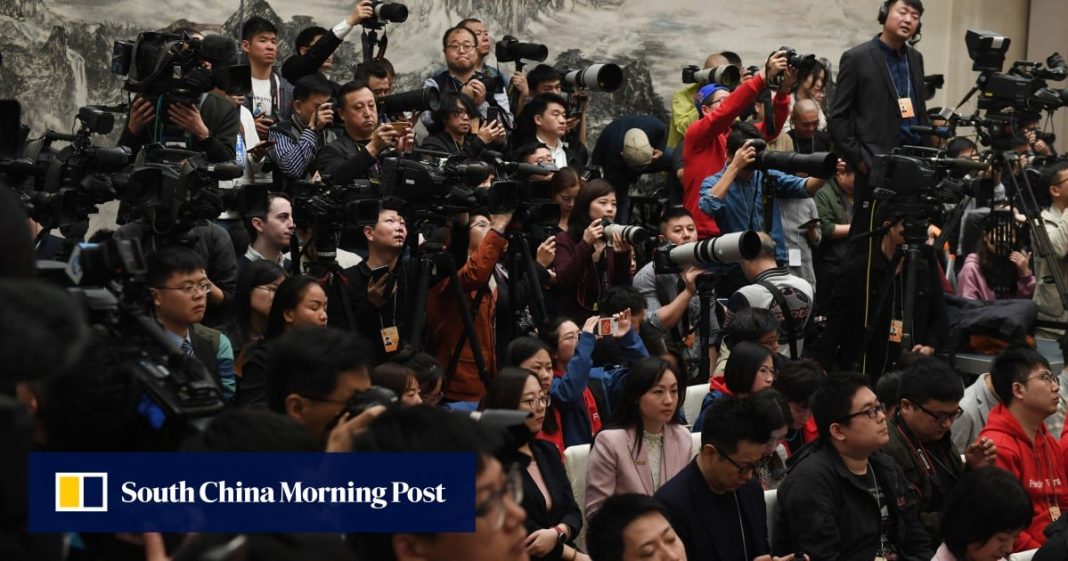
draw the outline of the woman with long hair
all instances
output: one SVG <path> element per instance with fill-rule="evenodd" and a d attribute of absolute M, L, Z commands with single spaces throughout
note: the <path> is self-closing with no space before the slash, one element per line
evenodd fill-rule
<path fill-rule="evenodd" d="M 226 332 L 238 353 L 236 368 L 237 372 L 241 372 L 246 350 L 262 339 L 266 330 L 267 318 L 274 299 L 275 293 L 286 277 L 285 271 L 277 264 L 268 260 L 262 259 L 251 262 L 244 270 L 238 279 L 235 295 L 235 303 L 234 314 L 227 326 Z"/>
<path fill-rule="evenodd" d="M 560 220 L 557 226 L 560 232 L 567 231 L 570 216 L 575 206 L 576 198 L 584 182 L 576 170 L 570 167 L 565 167 L 554 173 L 551 181 L 553 202 L 560 207 Z"/>
<path fill-rule="evenodd" d="M 684 468 L 693 456 L 691 435 L 680 423 L 680 412 L 684 396 L 677 373 L 665 360 L 655 357 L 648 357 L 637 362 L 630 368 L 620 400 L 613 409 L 613 415 L 606 428 L 597 435 L 591 449 L 588 466 L 586 493 L 586 512 L 588 517 L 598 510 L 606 498 L 620 493 L 641 493 L 652 495 L 667 481 Z"/>
<path fill-rule="evenodd" d="M 526 547 L 531 559 L 588 561 L 587 557 L 576 549 L 573 542 L 582 527 L 582 514 L 576 502 L 563 464 L 553 444 L 533 437 L 542 429 L 550 399 L 548 393 L 544 391 L 537 375 L 528 370 L 520 368 L 504 368 L 491 383 L 480 405 L 480 409 L 504 409 L 525 411 L 532 414 L 525 422 L 532 436 L 519 444 L 516 457 L 522 469 L 523 485 L 523 498 L 521 504 L 528 514 L 525 522 L 528 534 Z"/>
<path fill-rule="evenodd" d="M 724 396 L 742 397 L 772 388 L 776 371 L 773 353 L 761 344 L 749 341 L 743 341 L 734 345 L 727 360 L 723 377 L 714 377 L 710 383 L 710 392 L 703 401 L 700 413 L 691 428 L 696 432 L 700 431 L 704 413 L 712 402 Z"/>
<path fill-rule="evenodd" d="M 416 372 L 409 367 L 393 362 L 385 362 L 374 367 L 370 372 L 371 381 L 374 386 L 378 386 L 391 390 L 397 397 L 397 404 L 402 407 L 409 407 L 422 404 L 421 391 L 421 386 Z"/>
<path fill-rule="evenodd" d="M 1012 224 L 989 224 L 985 229 L 983 237 L 978 241 L 976 250 L 965 258 L 965 262 L 958 276 L 958 293 L 965 298 L 983 300 L 991 300 L 1009 298 L 1031 298 L 1035 292 L 1036 278 L 1030 266 L 1031 254 L 1019 248 L 1017 242 L 1016 227 Z"/>
<path fill-rule="evenodd" d="M 569 217 L 568 230 L 557 235 L 554 263 L 557 275 L 556 288 L 559 300 L 558 314 L 583 322 L 594 313 L 598 301 L 609 287 L 615 285 L 630 285 L 632 280 L 631 265 L 632 246 L 617 235 L 608 240 L 605 234 L 606 222 L 614 220 L 617 212 L 615 188 L 605 180 L 597 179 L 588 182 L 580 188 L 575 200 L 575 206 Z"/>
<path fill-rule="evenodd" d="M 327 298 L 323 289 L 313 277 L 303 276 L 289 277 L 278 286 L 268 315 L 263 339 L 250 349 L 237 385 L 234 403 L 237 407 L 265 405 L 265 389 L 267 364 L 273 344 L 282 334 L 296 327 L 311 326 L 325 327 L 327 323 Z"/>

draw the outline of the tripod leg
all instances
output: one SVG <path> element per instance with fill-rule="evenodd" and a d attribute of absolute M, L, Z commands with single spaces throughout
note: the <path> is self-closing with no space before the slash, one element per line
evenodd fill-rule
<path fill-rule="evenodd" d="M 420 257 L 416 292 L 413 302 L 411 331 L 407 340 L 415 350 L 423 350 L 423 332 L 425 324 L 427 297 L 430 278 L 432 274 L 433 264 L 431 257 L 424 256 Z M 444 382 L 448 382 L 447 375 Z"/>
<path fill-rule="evenodd" d="M 484 357 L 478 340 L 471 309 L 467 305 L 466 300 L 456 267 L 449 256 L 442 256 L 442 264 L 448 271 L 451 281 L 452 291 L 458 305 L 479 375 L 486 388 L 490 382 L 490 374 L 487 369 Z M 450 379 L 454 372 L 446 372 L 446 382 Z"/>
<path fill-rule="evenodd" d="M 531 303 L 532 313 L 538 325 L 543 325 L 549 321 L 548 313 L 545 302 L 544 297 L 538 278 L 537 272 L 531 250 L 526 236 L 519 240 L 521 254 L 519 266 L 513 269 L 512 275 L 522 270 L 525 274 L 525 278 L 531 297 Z"/>
<path fill-rule="evenodd" d="M 904 292 L 903 315 L 903 330 L 900 348 L 904 351 L 911 351 L 914 345 L 914 315 L 916 283 L 916 269 L 923 258 L 920 249 L 916 247 L 909 247 L 907 254 L 909 259 L 906 265 L 906 276 Z"/>

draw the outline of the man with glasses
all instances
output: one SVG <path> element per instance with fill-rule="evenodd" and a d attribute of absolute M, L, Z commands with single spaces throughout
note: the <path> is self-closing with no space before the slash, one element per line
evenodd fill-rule
<path fill-rule="evenodd" d="M 1068 162 L 1062 160 L 1043 170 L 1043 183 L 1048 185 L 1051 205 L 1042 211 L 1042 218 L 1055 255 L 1058 259 L 1060 271 L 1050 271 L 1045 259 L 1035 258 L 1035 273 L 1038 280 L 1033 299 L 1039 310 L 1037 319 L 1064 322 L 1068 321 L 1068 312 L 1063 307 L 1052 276 L 1057 274 L 1068 278 L 1068 217 L 1064 214 L 1068 204 Z M 1036 336 L 1058 339 L 1064 333 L 1064 329 L 1052 329 L 1043 326 L 1036 331 Z"/>
<path fill-rule="evenodd" d="M 520 472 L 501 463 L 493 454 L 499 452 L 500 435 L 490 432 L 485 423 L 477 423 L 461 415 L 427 407 L 392 410 L 380 416 L 354 442 L 353 449 L 357 452 L 466 452 L 476 454 L 474 532 L 462 533 L 415 534 L 410 533 L 353 535 L 349 538 L 360 559 L 373 559 L 377 561 L 525 561 L 529 558 L 525 544 L 527 535 L 524 523 L 527 514 L 520 505 L 523 487 Z"/>
<path fill-rule="evenodd" d="M 506 93 L 499 75 L 492 79 L 484 72 L 479 71 L 481 58 L 479 51 L 480 40 L 477 33 L 466 27 L 458 26 L 448 29 L 444 34 L 442 44 L 446 64 L 446 68 L 426 80 L 423 86 L 437 89 L 441 92 L 456 91 L 464 93 L 474 101 L 482 119 L 488 119 L 488 110 L 491 106 L 501 110 L 502 123 L 507 127 L 512 126 L 512 115 Z M 425 112 L 423 118 L 425 124 L 429 124 L 430 118 L 429 112 Z"/>
<path fill-rule="evenodd" d="M 960 377 L 953 369 L 938 359 L 924 358 L 905 371 L 901 377 L 900 393 L 901 399 L 898 413 L 889 420 L 889 442 L 885 450 L 901 467 L 910 483 L 920 494 L 921 520 L 928 531 L 932 543 L 941 543 L 939 516 L 946 498 L 964 472 L 966 463 L 968 468 L 973 469 L 993 464 L 996 458 L 996 447 L 991 439 L 982 437 L 967 445 L 961 460 L 961 451 L 954 446 L 950 430 L 952 424 L 964 413 L 959 404 L 964 395 Z"/>
<path fill-rule="evenodd" d="M 811 407 L 820 437 L 818 442 L 801 450 L 794 458 L 789 474 L 778 491 L 773 549 L 776 553 L 803 552 L 820 561 L 854 560 L 859 561 L 883 560 L 916 561 L 932 559 L 933 550 L 919 516 L 918 498 L 901 469 L 891 457 L 879 451 L 889 440 L 885 405 L 879 402 L 862 374 L 843 373 L 830 376 L 814 394 Z"/>
<path fill-rule="evenodd" d="M 197 253 L 185 247 L 170 246 L 157 250 L 148 257 L 146 281 L 150 288 L 155 315 L 166 335 L 185 355 L 195 358 L 205 366 L 218 385 L 225 400 L 230 401 L 234 394 L 236 386 L 233 349 L 229 338 L 220 332 L 198 324 L 204 319 L 209 292 L 214 288 L 207 275 L 203 261 Z"/>
<path fill-rule="evenodd" d="M 994 441 L 997 447 L 996 465 L 1012 473 L 1025 487 L 1032 499 L 1033 513 L 1031 526 L 1021 532 L 1015 543 L 1014 552 L 1040 547 L 1046 540 L 1044 528 L 1060 517 L 1063 509 L 1068 509 L 1068 479 L 1059 443 L 1046 429 L 1044 421 L 1056 411 L 1060 400 L 1057 374 L 1050 371 L 1049 362 L 1037 351 L 1025 347 L 1008 349 L 996 357 L 991 366 L 991 376 L 994 388 L 1001 401 L 990 413 L 987 423 L 980 435 Z"/>
<path fill-rule="evenodd" d="M 755 470 L 769 460 L 764 454 L 765 445 L 770 439 L 775 422 L 758 415 L 749 398 L 724 397 L 713 403 L 707 411 L 701 429 L 701 451 L 691 463 L 663 486 L 655 495 L 668 509 L 685 546 L 687 558 L 716 561 L 739 560 L 784 561 L 792 559 L 794 554 L 773 558 L 769 555 L 766 509 L 761 485 L 754 477 Z"/>

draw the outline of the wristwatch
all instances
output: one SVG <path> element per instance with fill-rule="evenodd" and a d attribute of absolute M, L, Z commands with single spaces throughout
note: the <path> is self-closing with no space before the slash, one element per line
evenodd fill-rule
<path fill-rule="evenodd" d="M 562 544 L 562 543 L 566 542 L 567 538 L 567 533 L 558 526 L 554 526 L 554 529 L 557 533 L 557 537 L 558 543 Z"/>

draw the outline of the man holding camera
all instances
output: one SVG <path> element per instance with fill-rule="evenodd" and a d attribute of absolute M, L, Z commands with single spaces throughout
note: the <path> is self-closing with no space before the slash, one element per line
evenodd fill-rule
<path fill-rule="evenodd" d="M 1063 276 L 1068 275 L 1068 217 L 1064 214 L 1068 206 L 1068 163 L 1062 161 L 1054 164 L 1043 171 L 1043 180 L 1048 187 L 1051 205 L 1042 211 L 1042 217 L 1059 270 L 1050 270 L 1044 258 L 1035 258 L 1036 276 L 1038 281 L 1033 298 L 1039 310 L 1038 319 L 1061 322 L 1068 322 L 1068 311 L 1065 311 L 1052 276 L 1058 274 Z M 1057 339 L 1063 335 L 1064 330 L 1041 327 L 1038 332 L 1042 336 Z"/>
<path fill-rule="evenodd" d="M 272 159 L 276 164 L 276 170 L 282 177 L 279 183 L 288 187 L 292 182 L 310 179 L 317 171 L 317 156 L 320 150 L 336 138 L 331 127 L 334 121 L 334 107 L 329 101 L 334 89 L 329 81 L 318 75 L 310 75 L 299 78 L 294 89 L 294 112 L 291 118 L 277 123 L 270 128 L 269 140 L 274 143 L 270 153 Z"/>
<path fill-rule="evenodd" d="M 394 148 L 402 148 L 414 141 L 411 131 L 403 136 L 389 124 L 379 124 L 374 95 L 365 82 L 353 81 L 343 85 L 338 99 L 340 104 L 345 134 L 330 144 L 320 152 L 319 162 L 321 174 L 330 176 L 331 183 L 339 185 L 347 184 L 357 179 L 367 178 L 372 168 L 385 151 Z"/>
<path fill-rule="evenodd" d="M 482 119 L 489 119 L 489 107 L 496 108 L 501 119 L 510 127 L 513 119 L 506 93 L 499 75 L 492 77 L 478 69 L 482 59 L 479 53 L 480 40 L 477 34 L 467 27 L 457 26 L 445 31 L 442 43 L 446 65 L 446 69 L 427 79 L 423 86 L 437 89 L 441 92 L 452 91 L 462 92 L 475 101 Z"/>
<path fill-rule="evenodd" d="M 258 16 L 253 16 L 246 21 L 242 27 L 242 36 L 241 49 L 246 54 L 251 71 L 251 92 L 246 98 L 245 105 L 255 116 L 257 133 L 261 138 L 267 137 L 270 126 L 276 122 L 288 118 L 292 109 L 292 94 L 293 86 L 272 70 L 277 56 L 277 29 L 270 21 Z"/>
<path fill-rule="evenodd" d="M 631 185 L 640 179 L 644 173 L 670 172 L 673 156 L 672 151 L 666 147 L 667 128 L 658 118 L 651 116 L 623 116 L 615 119 L 605 127 L 599 137 L 590 157 L 590 166 L 602 166 L 605 179 L 615 187 L 619 209 L 617 223 L 629 224 L 630 208 L 628 191 Z"/>
<path fill-rule="evenodd" d="M 356 3 L 348 16 L 329 30 L 316 26 L 306 28 L 299 33 L 295 41 L 296 52 L 284 61 L 282 68 L 282 77 L 294 85 L 303 77 L 317 74 L 325 78 L 327 72 L 333 68 L 333 54 L 352 30 L 363 22 L 374 17 L 371 0 L 361 0 Z M 334 93 L 340 89 L 340 84 L 330 81 Z"/>
<path fill-rule="evenodd" d="M 905 145 L 921 145 L 922 139 L 910 130 L 912 125 L 926 125 L 928 121 L 925 102 L 924 67 L 922 55 L 906 43 L 918 30 L 924 8 L 921 0 L 885 0 L 877 17 L 884 28 L 878 36 L 843 53 L 828 125 L 837 151 L 857 172 L 857 192 L 853 232 L 867 232 L 870 215 L 868 211 L 860 212 L 870 200 L 868 178 L 876 156 L 889 153 L 893 148 Z"/>
<path fill-rule="evenodd" d="M 685 162 L 683 181 L 684 185 L 684 205 L 694 217 L 700 237 L 704 238 L 719 234 L 720 230 L 712 216 L 701 212 L 700 200 L 703 180 L 722 170 L 727 159 L 727 138 L 731 125 L 739 115 L 752 106 L 758 96 L 768 85 L 768 81 L 781 81 L 774 103 L 775 122 L 784 123 L 789 115 L 789 92 L 796 79 L 796 70 L 788 66 L 787 51 L 775 52 L 768 60 L 764 70 L 751 79 L 743 83 L 732 92 L 724 86 L 717 84 L 708 84 L 700 88 L 695 99 L 695 104 L 702 116 L 687 129 L 684 142 Z M 760 124 L 756 126 L 763 136 L 764 125 Z"/>

